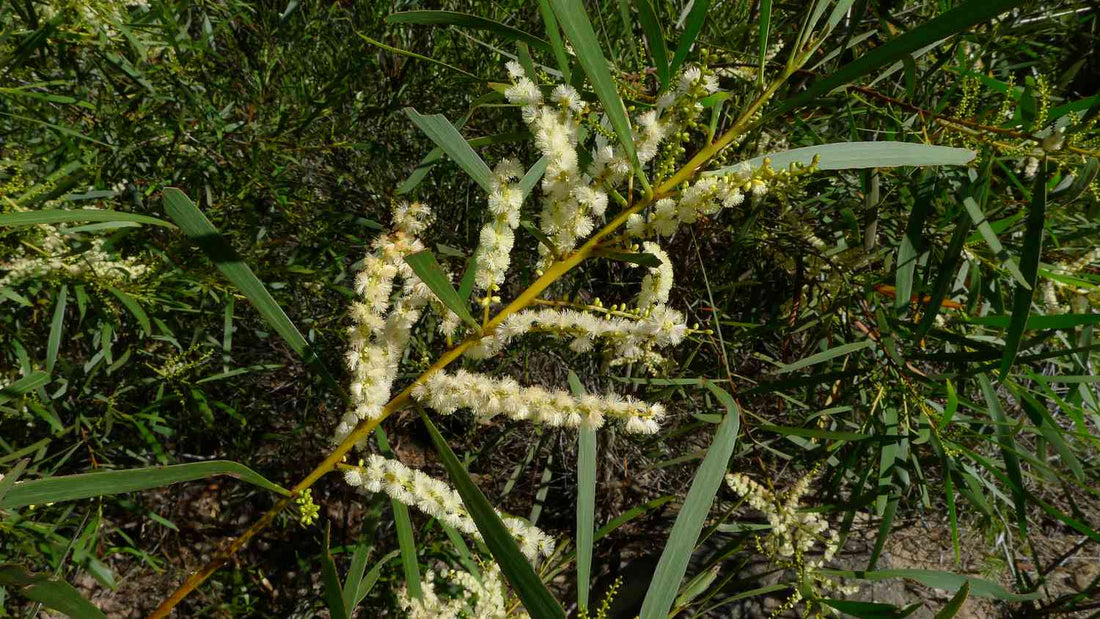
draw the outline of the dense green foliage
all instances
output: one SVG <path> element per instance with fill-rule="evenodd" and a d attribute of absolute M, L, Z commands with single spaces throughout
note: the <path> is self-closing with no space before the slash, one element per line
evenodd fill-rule
<path fill-rule="evenodd" d="M 66 1 L 5 3 L 0 19 L 0 472 L 0 617 L 74 594 L 48 575 L 61 576 L 100 606 L 146 614 L 332 451 L 331 432 L 342 415 L 347 307 L 364 253 L 388 223 L 391 201 L 414 197 L 434 207 L 438 221 L 423 238 L 440 262 L 461 274 L 489 215 L 478 183 L 445 156 L 420 164 L 434 145 L 402 109 L 445 116 L 488 163 L 510 154 L 530 166 L 538 157 L 515 107 L 496 92 L 508 57 L 532 58 L 546 86 L 568 73 L 593 104 L 623 98 L 629 115 L 646 107 L 687 62 L 715 69 L 722 90 L 635 186 L 629 204 L 726 131 L 771 83 L 777 91 L 707 170 L 797 148 L 852 142 L 931 144 L 974 152 L 919 150 L 928 162 L 878 144 L 820 151 L 817 173 L 661 240 L 677 276 L 671 304 L 699 325 L 655 377 L 535 338 L 507 349 L 500 364 L 466 363 L 556 388 L 627 393 L 665 404 L 671 413 L 659 435 L 578 434 L 501 420 L 484 427 L 461 417 L 434 417 L 426 426 L 412 409 L 387 419 L 377 449 L 455 483 L 471 511 L 491 520 L 490 504 L 525 516 L 559 539 L 559 552 L 533 572 L 572 617 L 585 599 L 596 609 L 619 576 L 616 616 L 665 615 L 645 593 L 652 574 L 671 580 L 670 608 L 704 614 L 751 601 L 772 609 L 801 595 L 812 607 L 868 616 L 888 610 L 838 601 L 823 573 L 760 552 L 760 515 L 719 483 L 726 466 L 779 491 L 808 476 L 815 482 L 801 504 L 821 513 L 845 541 L 867 534 L 870 551 L 842 546 L 833 576 L 857 583 L 902 576 L 927 586 L 997 600 L 1005 613 L 1069 612 L 1095 605 L 1100 573 L 1067 587 L 1055 570 L 1100 543 L 1100 413 L 1094 335 L 1100 292 L 1098 153 L 1100 149 L 1100 13 L 1089 3 L 847 1 L 818 50 L 799 34 L 823 31 L 835 4 L 810 2 L 586 3 L 591 33 L 577 2 L 471 3 L 446 7 L 491 21 L 375 3 Z M 308 616 L 350 608 L 395 609 L 398 590 L 439 563 L 468 568 L 491 555 L 401 504 L 357 494 L 335 475 L 327 476 L 180 607 L 181 616 Z M 554 284 L 544 298 L 607 306 L 632 302 L 638 278 L 619 251 L 586 261 Z M 919 522 L 938 533 L 915 537 L 947 556 L 941 565 L 884 563 L 892 534 Z M 399 389 L 422 374 L 452 343 L 425 328 L 416 333 L 400 368 Z M 538 235 L 518 230 L 514 273 L 498 293 L 507 303 L 535 280 Z M 601 134 L 623 136 L 625 119 L 611 112 Z M 808 50 L 807 63 L 780 82 L 788 61 Z M 89 206 L 117 215 L 50 217 Z M 130 476 L 61 478 L 158 466 Z M 542 586 L 520 595 L 535 615 Z M 498 562 L 507 544 L 486 534 Z M 592 35 L 596 45 L 558 47 Z M 583 542 L 576 523 L 598 528 Z M 933 611 L 949 604 L 926 595 Z"/>

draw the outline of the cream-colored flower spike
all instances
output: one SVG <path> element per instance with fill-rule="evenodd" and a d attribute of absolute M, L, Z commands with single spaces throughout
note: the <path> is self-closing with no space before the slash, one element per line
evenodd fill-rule
<path fill-rule="evenodd" d="M 831 560 L 837 549 L 839 541 L 836 531 L 830 531 L 828 522 L 818 513 L 799 511 L 802 497 L 808 492 L 813 475 L 805 475 L 782 495 L 777 495 L 743 474 L 735 473 L 726 475 L 727 485 L 736 493 L 746 499 L 750 506 L 764 514 L 773 528 L 766 542 L 769 551 L 784 557 L 800 556 L 811 549 L 819 540 L 824 542 L 825 549 L 821 560 L 812 563 L 811 567 L 819 567 L 824 562 Z"/>
<path fill-rule="evenodd" d="M 67 238 L 58 227 L 43 225 L 44 234 L 39 241 L 33 241 L 40 245 L 37 252 L 29 251 L 21 245 L 13 251 L 15 257 L 9 262 L 0 264 L 0 270 L 8 271 L 0 280 L 0 288 L 11 286 L 27 279 L 45 277 L 51 275 L 77 280 L 93 279 L 100 282 L 117 283 L 137 280 L 149 273 L 149 267 L 136 258 L 114 257 L 104 249 L 108 240 L 100 236 L 92 239 L 90 248 L 78 253 L 70 252 Z"/>
<path fill-rule="evenodd" d="M 350 390 L 351 406 L 336 429 L 334 440 L 338 442 L 344 439 L 360 420 L 379 417 L 391 394 L 392 384 L 397 375 L 398 365 L 408 343 L 412 327 L 420 317 L 422 309 L 433 296 L 405 262 L 404 257 L 423 249 L 423 244 L 415 237 L 431 223 L 431 210 L 419 203 L 400 203 L 394 206 L 393 217 L 394 227 L 390 233 L 379 237 L 374 243 L 374 251 L 367 256 L 355 280 L 355 288 L 360 298 L 351 305 L 351 314 L 354 324 L 349 330 L 349 347 L 345 361 L 352 375 Z M 395 301 L 391 304 L 395 281 L 399 276 L 404 282 Z"/>
<path fill-rule="evenodd" d="M 655 348 L 678 345 L 683 340 L 688 330 L 683 314 L 664 305 L 657 305 L 637 316 L 598 316 L 591 313 L 567 309 L 524 310 L 511 315 L 491 334 L 483 338 L 466 352 L 471 358 L 484 359 L 497 354 L 515 338 L 528 333 L 544 333 L 573 339 L 570 346 L 576 352 L 589 352 L 597 340 L 604 341 L 612 347 L 608 354 L 620 363 L 642 360 Z"/>
<path fill-rule="evenodd" d="M 515 159 L 504 159 L 496 167 L 493 173 L 492 186 L 488 198 L 488 208 L 493 217 L 481 230 L 476 258 L 476 273 L 475 282 L 478 288 L 488 294 L 503 283 L 511 258 L 511 253 L 514 242 L 514 230 L 519 225 L 520 211 L 523 200 L 523 192 L 514 182 L 523 176 L 523 170 Z"/>
<path fill-rule="evenodd" d="M 658 404 L 649 404 L 629 397 L 612 394 L 602 397 L 590 395 L 577 398 L 564 391 L 522 386 L 510 378 L 500 379 L 460 370 L 453 375 L 441 371 L 434 373 L 424 382 L 414 387 L 413 396 L 443 414 L 451 414 L 462 408 L 471 409 L 479 418 L 490 419 L 499 415 L 546 425 L 571 428 L 586 427 L 596 429 L 602 427 L 606 417 L 623 421 L 627 432 L 649 434 L 658 432 L 665 410 Z"/>
<path fill-rule="evenodd" d="M 345 471 L 345 480 L 349 485 L 371 492 L 383 492 L 403 504 L 414 507 L 465 534 L 480 540 L 481 535 L 457 492 L 444 482 L 408 467 L 396 460 L 385 458 L 377 454 L 371 454 L 363 466 L 350 468 Z M 534 561 L 540 556 L 547 556 L 553 552 L 554 544 L 552 538 L 525 520 L 501 515 L 503 523 L 516 540 L 520 549 L 529 560 Z"/>
<path fill-rule="evenodd" d="M 458 596 L 441 596 L 436 590 L 435 584 L 436 574 L 432 570 L 428 570 L 421 585 L 422 599 L 410 598 L 406 586 L 398 593 L 398 603 L 410 619 L 430 619 L 463 617 L 467 619 L 504 619 L 508 617 L 524 617 L 529 616 L 521 609 L 509 615 L 507 611 L 506 588 L 497 563 L 482 565 L 480 579 L 469 572 L 456 570 L 440 573 L 439 577 L 446 582 L 448 589 L 458 589 Z"/>

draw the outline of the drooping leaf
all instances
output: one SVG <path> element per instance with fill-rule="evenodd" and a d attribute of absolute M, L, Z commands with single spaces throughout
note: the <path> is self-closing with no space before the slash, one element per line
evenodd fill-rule
<path fill-rule="evenodd" d="M 12 400 L 49 383 L 50 381 L 50 375 L 45 372 L 34 372 L 0 389 L 0 404 Z"/>
<path fill-rule="evenodd" d="M 689 54 L 701 31 L 711 3 L 710 0 L 693 0 L 690 10 L 685 19 L 677 48 L 670 66 L 670 75 L 674 77 Z"/>
<path fill-rule="evenodd" d="M 594 530 L 596 475 L 596 430 L 590 427 L 581 427 L 578 433 L 578 468 L 576 520 L 577 524 L 577 575 L 578 607 L 587 608 L 589 604 L 589 593 L 594 541 Z M 585 395 L 584 387 L 575 373 L 570 370 L 568 378 L 573 395 L 579 398 Z"/>
<path fill-rule="evenodd" d="M 842 356 L 865 349 L 874 345 L 874 341 L 869 339 L 863 341 L 840 345 L 825 351 L 810 356 L 790 364 L 783 366 L 778 373 L 786 373 L 799 370 L 808 367 Z"/>
<path fill-rule="evenodd" d="M 215 460 L 211 461 L 164 466 L 109 471 L 50 477 L 42 479 L 17 482 L 0 503 L 0 508 L 11 509 L 40 504 L 69 501 L 101 496 L 140 491 L 182 482 L 217 476 L 230 476 L 282 495 L 289 495 L 289 491 L 270 481 L 249 468 L 232 461 Z"/>
<path fill-rule="evenodd" d="M 7 226 L 11 227 L 44 224 L 51 224 L 81 221 L 112 222 L 132 222 L 150 224 L 175 229 L 174 224 L 152 217 L 119 211 L 87 209 L 83 210 L 53 210 L 48 209 L 0 214 L 0 227 Z"/>
<path fill-rule="evenodd" d="M 983 373 L 978 375 L 978 380 L 982 390 L 990 416 L 995 425 L 995 430 L 1009 480 L 1014 502 L 1017 519 L 1021 534 L 1026 538 L 1028 534 L 1028 530 L 1026 510 L 1027 496 L 1025 492 L 1019 459 L 1016 453 L 1017 449 L 1013 436 L 1014 430 L 1000 404 L 999 398 L 988 377 Z"/>
<path fill-rule="evenodd" d="M 634 5 L 638 11 L 638 15 L 648 46 L 650 55 L 655 67 L 659 83 L 662 90 L 668 86 L 670 79 L 668 51 L 664 33 L 656 13 L 650 0 L 634 0 Z"/>
<path fill-rule="evenodd" d="M 287 343 L 328 385 L 340 394 L 342 390 L 317 353 L 297 329 L 264 285 L 221 234 L 197 207 L 181 190 L 170 187 L 164 189 L 164 201 L 166 212 L 219 269 L 227 279 L 241 291 L 261 316 Z"/>
<path fill-rule="evenodd" d="M 966 165 L 975 157 L 975 153 L 967 149 L 915 143 L 882 141 L 878 142 L 859 142 L 837 143 L 799 148 L 756 157 L 746 162 L 754 169 L 761 167 L 765 159 L 770 159 L 771 167 L 778 170 L 786 169 L 793 163 L 806 167 L 818 156 L 818 170 L 831 170 L 883 168 L 910 166 Z M 726 175 L 744 164 L 737 164 L 712 171 L 705 172 L 704 175 Z"/>
<path fill-rule="evenodd" d="M 1015 260 L 1006 252 L 997 235 L 991 226 L 980 206 L 974 198 L 967 196 L 963 201 L 965 208 L 987 244 L 998 259 L 1003 261 L 1003 265 L 1010 273 L 1018 284 L 1030 289 L 1031 285 L 1020 270 Z"/>

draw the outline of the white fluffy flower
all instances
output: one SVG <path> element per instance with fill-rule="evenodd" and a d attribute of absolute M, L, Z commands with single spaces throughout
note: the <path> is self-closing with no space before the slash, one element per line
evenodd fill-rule
<path fill-rule="evenodd" d="M 397 460 L 385 458 L 377 454 L 371 454 L 363 465 L 345 471 L 345 480 L 348 484 L 369 492 L 384 492 L 392 498 L 402 503 L 415 508 L 452 526 L 459 531 L 481 541 L 480 533 L 457 492 L 443 482 L 415 469 L 411 469 Z M 517 518 L 502 516 L 503 521 L 529 560 L 535 561 L 539 556 L 547 556 L 553 552 L 554 544 L 552 538 L 530 523 Z"/>
<path fill-rule="evenodd" d="M 413 396 L 442 414 L 452 414 L 462 408 L 470 409 L 483 420 L 499 415 L 556 427 L 578 428 L 582 427 L 600 428 L 607 417 L 623 421 L 628 432 L 651 434 L 659 430 L 659 423 L 665 415 L 662 406 L 612 394 L 603 397 L 587 396 L 577 398 L 564 391 L 522 386 L 510 378 L 499 379 L 462 370 L 452 374 L 440 371 L 434 373 L 413 389 Z"/>
<path fill-rule="evenodd" d="M 643 250 L 655 256 L 662 263 L 656 267 L 649 267 L 647 275 L 642 280 L 638 303 L 639 309 L 646 309 L 667 303 L 673 282 L 673 274 L 671 261 L 668 255 L 657 243 L 646 241 L 643 245 Z"/>

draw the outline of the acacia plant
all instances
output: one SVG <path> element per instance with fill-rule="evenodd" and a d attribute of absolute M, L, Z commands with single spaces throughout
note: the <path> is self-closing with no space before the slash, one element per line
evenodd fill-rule
<path fill-rule="evenodd" d="M 1075 397 L 1052 389 L 1028 364 L 1054 358 L 1087 367 L 1090 339 L 1029 354 L 1056 331 L 1092 325 L 1085 271 L 1097 256 L 1068 244 L 1071 259 L 1043 254 L 1044 229 L 1060 225 L 1064 215 L 1048 208 L 1048 193 L 1093 191 L 1096 106 L 1052 117 L 1048 92 L 1037 86 L 1028 119 L 1006 130 L 972 121 L 976 93 L 953 115 L 928 120 L 949 130 L 941 139 L 857 141 L 751 152 L 747 140 L 787 115 L 871 73 L 912 69 L 924 50 L 1023 4 L 1012 0 L 965 1 L 821 77 L 809 69 L 844 53 L 864 4 L 853 0 L 818 0 L 789 25 L 791 40 L 770 44 L 771 2 L 761 2 L 760 49 L 747 64 L 695 45 L 710 3 L 694 2 L 673 50 L 650 2 L 623 3 L 625 22 L 637 13 L 642 70 L 631 72 L 608 61 L 580 0 L 539 2 L 548 40 L 490 20 L 440 10 L 397 13 L 393 23 L 471 26 L 515 42 L 515 51 L 477 106 L 502 106 L 522 120 L 522 142 L 506 142 L 507 155 L 487 163 L 449 118 L 406 109 L 407 116 L 439 149 L 424 161 L 428 167 L 445 155 L 479 186 L 484 222 L 466 261 L 441 263 L 430 248 L 435 223 L 431 206 L 402 195 L 391 200 L 389 221 L 359 264 L 347 313 L 346 387 L 182 190 L 165 188 L 165 210 L 343 401 L 327 456 L 265 513 L 168 597 L 153 616 L 164 616 L 284 511 L 294 507 L 305 524 L 317 517 L 310 486 L 334 471 L 368 500 L 385 495 L 392 504 L 405 583 L 394 595 L 410 617 L 565 616 L 556 577 L 569 573 L 578 616 L 604 616 L 617 590 L 591 600 L 594 538 L 615 528 L 595 530 L 596 448 L 606 432 L 633 440 L 660 434 L 680 411 L 699 405 L 698 397 L 635 397 L 609 388 L 589 394 L 583 385 L 601 381 L 571 374 L 568 386 L 517 381 L 502 362 L 510 349 L 535 336 L 624 371 L 626 384 L 698 388 L 719 408 L 708 447 L 676 514 L 638 613 L 648 619 L 719 606 L 733 572 L 720 579 L 722 556 L 687 577 L 697 545 L 720 530 L 707 524 L 722 485 L 766 521 L 761 534 L 730 543 L 766 557 L 789 581 L 750 593 L 784 595 L 777 613 L 796 607 L 808 615 L 875 610 L 838 597 L 857 594 L 856 580 L 890 575 L 830 570 L 850 527 L 804 505 L 821 479 L 832 502 L 872 510 L 887 532 L 908 487 L 927 489 L 926 476 L 942 475 L 954 531 L 955 491 L 992 512 L 984 487 L 1010 503 L 1026 541 L 1030 506 L 1091 539 L 1100 539 L 1086 524 L 1036 497 L 1023 483 L 1021 459 L 1069 484 L 1085 484 L 1087 475 L 1045 402 Z M 838 361 L 842 368 L 754 388 L 831 387 L 812 404 L 819 412 L 795 428 L 744 409 L 724 340 L 717 365 L 703 378 L 676 378 L 676 347 L 723 338 L 723 324 L 690 324 L 684 307 L 673 298 L 676 239 L 694 234 L 694 227 L 732 220 L 750 232 L 761 218 L 760 252 L 808 281 L 783 308 L 792 334 L 824 322 L 837 327 L 791 362 L 774 361 L 780 375 Z M 493 508 L 436 424 L 442 416 L 468 413 L 480 424 L 519 423 L 562 429 L 577 443 L 577 534 L 562 537 Z M 877 199 L 880 170 L 921 168 L 910 217 L 895 246 L 881 249 L 874 217 L 857 244 L 811 220 L 824 208 L 810 191 L 814 183 L 864 173 L 867 200 Z M 811 463 L 786 491 L 728 467 L 744 438 L 743 413 L 762 429 L 804 444 Z M 1008 158 L 1034 159 L 1022 214 L 1002 226 L 1024 225 L 1019 253 L 1006 251 L 987 218 L 994 164 Z M 414 410 L 426 428 L 450 480 L 438 479 L 399 461 L 390 448 L 381 423 L 402 410 Z M 327 547 L 321 552 L 328 607 L 333 616 L 350 616 L 374 583 L 358 550 L 342 586 Z M 1024 603 L 1038 598 L 1034 582 L 1015 594 L 990 581 L 944 573 L 896 574 L 952 591 L 955 611 L 968 594 Z M 456 564 L 421 571 L 410 522 L 409 506 L 436 520 L 455 549 Z M 972 264 L 970 311 L 986 315 L 968 323 L 1004 330 L 995 343 L 952 330 L 943 310 L 965 308 L 950 297 Z M 1070 469 L 1051 471 L 1049 460 L 1023 453 L 1013 434 L 1021 423 L 1001 403 L 1007 393 L 1018 401 L 1036 430 Z M 586 290 L 581 266 L 594 261 L 614 263 L 615 288 Z M 951 362 L 976 357 L 993 364 L 955 373 L 942 382 L 915 361 Z M 4 507 L 30 504 L 49 488 L 29 480 L 15 484 Z M 770 255 L 767 233 L 793 234 L 805 255 Z M 949 224 L 936 230 L 936 250 L 927 250 L 921 236 L 939 203 Z M 975 405 L 966 386 L 975 386 L 991 419 L 951 425 Z M 972 291 L 988 288 L 995 281 L 996 305 L 980 306 Z M 414 373 L 413 341 L 435 359 Z M 1068 408 L 1094 407 L 1095 395 L 1085 388 Z M 858 396 L 837 404 L 848 380 L 858 381 Z M 1033 311 L 1043 270 L 1043 312 Z M 1074 420 L 1082 438 L 1090 433 L 1084 416 Z M 991 252 L 966 245 L 975 233 Z M 1009 100 L 1000 116 L 1013 119 L 1014 104 Z M 839 38 L 833 54 L 822 46 Z"/>

